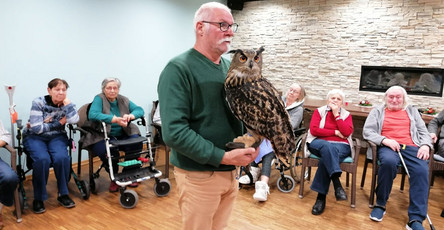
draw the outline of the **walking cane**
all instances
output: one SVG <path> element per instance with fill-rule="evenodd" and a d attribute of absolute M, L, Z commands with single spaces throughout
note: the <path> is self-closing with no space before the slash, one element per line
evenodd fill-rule
<path fill-rule="evenodd" d="M 401 153 L 398 149 L 398 154 L 401 160 L 403 166 L 405 170 L 407 175 L 408 175 L 408 178 L 410 178 L 410 175 L 407 168 Z M 435 227 L 434 227 L 428 214 L 426 214 L 427 219 L 429 223 L 431 230 L 435 230 Z M 405 149 L 406 147 L 406 146 L 404 143 L 402 146 L 402 149 Z"/>

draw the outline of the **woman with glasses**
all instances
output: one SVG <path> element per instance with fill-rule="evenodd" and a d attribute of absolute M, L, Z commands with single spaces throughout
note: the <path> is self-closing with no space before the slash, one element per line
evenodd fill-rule
<path fill-rule="evenodd" d="M 95 121 L 105 122 L 107 126 L 106 130 L 109 138 L 112 140 L 122 140 L 130 138 L 135 138 L 140 136 L 140 132 L 138 128 L 135 124 L 129 123 L 133 120 L 140 118 L 144 116 L 144 110 L 135 104 L 126 97 L 119 94 L 121 82 L 118 78 L 107 78 L 102 81 L 102 91 L 100 94 L 96 95 L 91 105 L 88 115 L 88 120 Z M 83 145 L 84 148 L 92 145 L 92 150 L 102 161 L 105 165 L 105 169 L 109 172 L 108 161 L 106 155 L 106 148 L 104 138 L 102 134 L 97 133 L 89 138 L 85 138 Z M 117 192 L 119 187 L 114 181 L 111 181 L 109 189 L 110 192 Z M 134 146 L 131 146 L 129 150 L 137 151 L 142 149 L 142 143 L 139 143 Z M 113 172 L 117 174 L 118 168 L 116 159 L 113 163 Z M 129 186 L 132 187 L 137 187 L 138 183 L 134 183 Z M 118 152 L 113 152 L 112 154 L 118 154 Z"/>
<path fill-rule="evenodd" d="M 287 112 L 289 113 L 291 123 L 293 130 L 295 130 L 299 128 L 303 118 L 303 106 L 304 100 L 306 96 L 305 90 L 302 86 L 297 83 L 293 83 L 290 87 L 286 94 L 283 98 Z"/>

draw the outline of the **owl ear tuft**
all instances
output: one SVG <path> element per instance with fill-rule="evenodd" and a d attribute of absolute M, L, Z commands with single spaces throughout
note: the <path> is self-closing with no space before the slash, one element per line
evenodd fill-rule
<path fill-rule="evenodd" d="M 264 46 L 262 46 L 255 52 L 258 54 L 262 53 L 265 49 L 264 50 Z"/>

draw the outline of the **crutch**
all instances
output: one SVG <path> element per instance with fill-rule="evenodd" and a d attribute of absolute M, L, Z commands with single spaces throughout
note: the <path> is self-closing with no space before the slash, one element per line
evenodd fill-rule
<path fill-rule="evenodd" d="M 409 179 L 410 177 L 410 175 L 405 163 L 405 162 L 399 149 L 398 151 L 397 151 L 400 158 L 403 166 L 405 170 L 408 177 Z M 429 223 L 431 230 L 435 230 L 435 229 L 428 214 L 426 214 L 427 219 Z M 406 147 L 406 146 L 404 143 L 402 146 L 402 149 L 405 149 Z"/>

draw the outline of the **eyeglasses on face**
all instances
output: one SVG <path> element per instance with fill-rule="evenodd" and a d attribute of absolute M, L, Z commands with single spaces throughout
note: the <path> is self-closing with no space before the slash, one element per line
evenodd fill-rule
<path fill-rule="evenodd" d="M 109 86 L 104 89 L 107 91 L 113 91 L 111 90 L 118 91 L 119 89 L 120 88 L 116 87 Z"/>
<path fill-rule="evenodd" d="M 207 23 L 215 25 L 219 25 L 219 27 L 222 32 L 226 32 L 231 26 L 232 31 L 235 32 L 236 32 L 238 28 L 238 24 L 235 23 L 231 24 L 231 25 L 225 22 L 216 22 L 202 21 L 203 23 Z"/>

